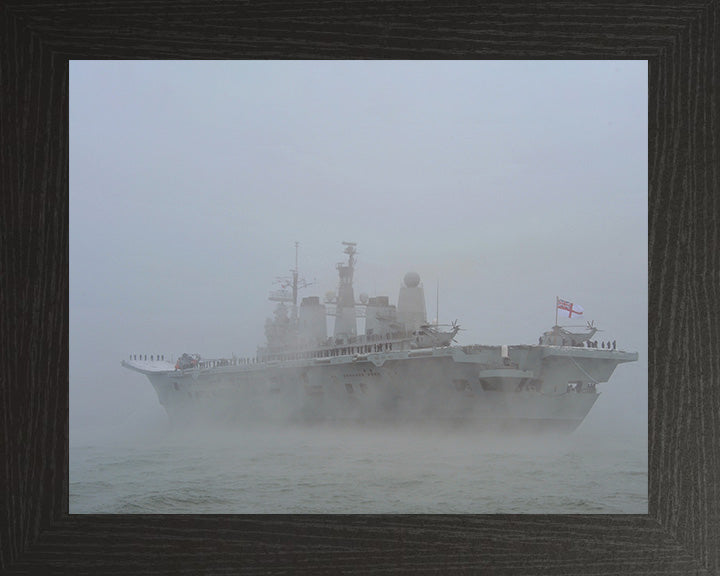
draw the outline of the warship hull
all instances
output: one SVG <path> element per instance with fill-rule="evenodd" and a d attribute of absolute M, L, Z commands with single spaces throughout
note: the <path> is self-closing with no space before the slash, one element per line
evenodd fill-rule
<path fill-rule="evenodd" d="M 262 421 L 270 422 L 375 421 L 390 422 L 423 421 L 470 423 L 479 427 L 521 432 L 549 431 L 570 432 L 578 427 L 599 397 L 595 384 L 607 381 L 618 364 L 637 360 L 637 353 L 614 350 L 600 350 L 565 346 L 459 346 L 390 352 L 341 354 L 331 357 L 295 358 L 266 362 L 231 360 L 208 361 L 190 369 L 178 369 L 165 362 L 123 361 L 123 365 L 148 377 L 171 421 L 179 423 L 197 422 Z"/>
<path fill-rule="evenodd" d="M 121 364 L 148 377 L 165 409 L 173 422 L 280 421 L 385 421 L 460 422 L 512 431 L 573 430 L 581 423 L 599 396 L 595 385 L 608 381 L 618 364 L 637 360 L 637 353 L 615 350 L 615 343 L 603 342 L 601 350 L 590 338 L 598 331 L 591 322 L 585 332 L 573 332 L 557 324 L 539 338 L 538 345 L 462 346 L 453 344 L 460 328 L 456 321 L 450 325 L 428 324 L 423 286 L 419 274 L 410 271 L 404 276 L 395 307 L 386 296 L 369 297 L 363 293 L 357 303 L 352 289 L 356 254 L 355 242 L 342 242 L 347 261 L 336 264 L 339 276 L 337 292 L 325 294 L 328 307 L 316 296 L 304 298 L 298 306 L 298 290 L 308 284 L 300 277 L 296 260 L 291 279 L 279 279 L 281 288 L 270 293 L 270 300 L 277 303 L 273 318 L 266 319 L 266 345 L 259 347 L 254 358 L 209 360 L 184 353 L 174 365 L 156 357 L 134 356 Z M 556 297 L 556 313 L 581 315 L 582 308 Z M 327 337 L 326 314 L 335 318 L 333 335 Z M 358 334 L 356 318 L 360 313 L 365 319 L 364 334 Z"/>

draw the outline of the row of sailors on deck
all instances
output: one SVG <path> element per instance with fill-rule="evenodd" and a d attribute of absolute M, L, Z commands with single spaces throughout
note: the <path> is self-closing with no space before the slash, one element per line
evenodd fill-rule
<path fill-rule="evenodd" d="M 201 368 L 227 366 L 233 366 L 243 364 L 250 364 L 259 361 L 255 358 L 240 358 L 234 357 L 231 359 L 224 359 L 201 361 L 194 364 Z M 130 354 L 130 360 L 135 361 L 148 361 L 148 355 L 139 354 Z M 164 361 L 164 355 L 149 355 L 149 361 Z"/>
<path fill-rule="evenodd" d="M 561 342 L 561 346 L 585 347 L 592 348 L 598 348 L 598 341 L 584 341 L 578 342 L 574 340 L 570 340 L 563 338 Z M 611 350 L 616 350 L 616 342 L 614 339 L 612 342 L 608 341 L 607 342 L 603 341 L 601 343 L 601 348 Z M 538 341 L 538 345 L 542 345 L 543 341 L 543 337 L 541 336 Z"/>
<path fill-rule="evenodd" d="M 136 354 L 130 354 L 130 360 L 137 361 L 148 361 L 148 355 Z M 150 361 L 164 361 L 164 355 L 150 355 Z"/>
<path fill-rule="evenodd" d="M 352 354 L 378 352 L 392 350 L 392 342 L 380 343 L 362 346 L 356 346 L 315 351 L 268 355 L 263 358 L 263 360 L 278 360 L 282 361 L 303 359 L 308 358 L 329 357 Z M 224 366 L 234 366 L 244 364 L 254 364 L 262 361 L 259 357 L 249 358 L 238 358 L 234 357 L 231 359 L 207 360 L 194 363 L 201 368 L 210 368 Z M 148 361 L 148 355 L 130 354 L 130 360 L 135 361 Z M 164 355 L 150 355 L 149 361 L 164 361 Z"/>
<path fill-rule="evenodd" d="M 610 349 L 615 350 L 616 348 L 616 342 L 614 339 L 612 342 L 608 341 L 607 342 L 603 341 L 600 346 L 604 349 Z M 596 341 L 587 341 L 588 347 L 595 348 L 599 347 L 598 346 L 598 342 Z"/>
<path fill-rule="evenodd" d="M 306 352 L 302 352 L 278 354 L 273 354 L 265 357 L 266 360 L 278 360 L 282 361 L 315 358 L 333 357 L 352 354 L 357 354 L 387 351 L 392 351 L 392 341 L 375 344 L 318 350 Z"/>

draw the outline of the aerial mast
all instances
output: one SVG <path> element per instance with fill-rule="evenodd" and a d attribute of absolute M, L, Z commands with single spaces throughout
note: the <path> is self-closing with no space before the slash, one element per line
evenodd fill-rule
<path fill-rule="evenodd" d="M 299 249 L 299 242 L 295 241 L 295 247 L 296 251 L 295 256 L 295 268 L 290 270 L 292 277 L 278 277 L 276 281 L 280 286 L 280 290 L 271 291 L 269 299 L 282 304 L 292 304 L 291 315 L 291 320 L 297 324 L 299 314 L 298 301 L 298 295 L 299 289 L 312 285 L 299 275 L 298 255 Z"/>
<path fill-rule="evenodd" d="M 341 242 L 345 247 L 344 252 L 348 257 L 347 263 L 338 263 L 336 267 L 339 274 L 339 282 L 337 296 L 334 334 L 335 338 L 342 338 L 347 340 L 355 337 L 357 333 L 355 302 L 352 283 L 353 279 L 354 265 L 356 261 L 356 243 L 350 242 Z"/>
<path fill-rule="evenodd" d="M 298 262 L 298 254 L 299 242 L 295 240 L 295 267 L 292 271 L 292 276 L 293 282 L 292 286 L 293 290 L 293 320 L 296 321 L 298 320 L 298 309 L 297 305 L 298 289 L 298 277 L 299 273 Z"/>

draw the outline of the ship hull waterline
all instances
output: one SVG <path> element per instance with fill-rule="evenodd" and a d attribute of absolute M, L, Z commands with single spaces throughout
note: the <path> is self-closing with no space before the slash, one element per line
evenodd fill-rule
<path fill-rule="evenodd" d="M 147 376 L 172 423 L 285 422 L 432 422 L 471 425 L 480 429 L 496 430 L 504 433 L 571 432 L 580 425 L 600 395 L 595 386 L 609 379 L 618 364 L 637 360 L 637 353 L 562 346 L 450 346 L 441 348 L 341 355 L 328 358 L 290 358 L 283 361 L 242 363 L 234 360 L 183 370 L 162 362 L 122 361 L 124 366 Z"/>

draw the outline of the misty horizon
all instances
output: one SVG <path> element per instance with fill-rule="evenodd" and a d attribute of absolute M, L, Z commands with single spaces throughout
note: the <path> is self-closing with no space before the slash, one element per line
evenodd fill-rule
<path fill-rule="evenodd" d="M 639 362 L 619 366 L 583 426 L 643 432 L 647 421 L 647 67 L 645 62 L 71 62 L 70 143 L 70 433 L 101 427 L 124 429 L 165 416 L 146 378 L 122 369 L 119 362 L 134 353 L 176 358 L 186 351 L 209 357 L 251 357 L 264 341 L 264 325 L 274 306 L 266 299 L 276 280 L 295 266 L 294 242 L 300 242 L 299 268 L 313 285 L 301 295 L 321 296 L 337 287 L 336 263 L 343 260 L 341 241 L 358 242 L 355 294 L 387 295 L 394 304 L 405 272 L 418 272 L 424 285 L 428 320 L 435 320 L 437 286 L 441 324 L 458 320 L 460 344 L 532 344 L 554 324 L 556 296 L 584 307 L 581 325 L 592 319 L 603 331 L 596 340 L 617 340 L 618 348 L 640 352 Z"/>

